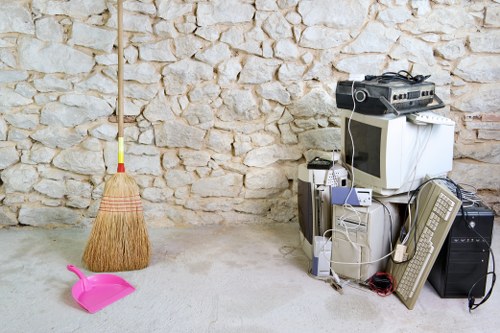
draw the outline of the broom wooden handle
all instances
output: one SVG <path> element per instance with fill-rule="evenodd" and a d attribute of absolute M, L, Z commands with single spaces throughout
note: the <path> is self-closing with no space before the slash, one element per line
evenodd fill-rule
<path fill-rule="evenodd" d="M 118 129 L 118 167 L 117 172 L 125 172 L 124 161 L 124 89 L 123 68 L 124 64 L 123 47 L 123 0 L 117 0 L 117 18 L 118 34 L 117 38 L 118 52 L 118 96 L 117 107 Z"/>

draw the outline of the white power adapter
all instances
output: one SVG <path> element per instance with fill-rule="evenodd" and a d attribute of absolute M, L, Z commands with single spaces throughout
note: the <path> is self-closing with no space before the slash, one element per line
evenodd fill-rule
<path fill-rule="evenodd" d="M 313 257 L 312 274 L 316 276 L 330 276 L 330 266 L 331 256 L 332 242 L 325 237 L 321 236 L 314 236 L 313 243 Z"/>

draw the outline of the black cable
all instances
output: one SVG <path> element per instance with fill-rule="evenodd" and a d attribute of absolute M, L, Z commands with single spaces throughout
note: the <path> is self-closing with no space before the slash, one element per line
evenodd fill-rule
<path fill-rule="evenodd" d="M 431 75 L 416 75 L 414 76 L 407 71 L 401 70 L 397 72 L 386 72 L 381 75 L 366 75 L 364 80 L 371 81 L 375 80 L 379 83 L 386 83 L 384 84 L 390 83 L 394 81 L 401 81 L 410 84 L 414 84 L 421 83 L 428 79 Z"/>
<path fill-rule="evenodd" d="M 496 282 L 495 261 L 494 254 L 490 243 L 476 230 L 468 224 L 465 211 L 462 204 L 461 210 L 462 214 L 462 219 L 466 226 L 468 228 L 478 235 L 483 241 L 487 245 L 492 261 L 492 271 L 488 272 L 476 281 L 470 288 L 467 296 L 468 300 L 468 308 L 470 312 L 486 302 L 490 297 L 492 293 L 494 286 Z M 488 275 L 492 275 L 492 278 L 490 288 L 486 294 L 479 303 L 475 303 L 475 297 L 472 296 L 472 293 L 477 284 L 484 280 L 482 279 L 487 279 Z"/>

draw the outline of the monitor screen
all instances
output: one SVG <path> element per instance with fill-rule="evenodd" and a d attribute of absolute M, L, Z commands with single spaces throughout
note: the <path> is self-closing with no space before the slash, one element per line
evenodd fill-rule
<path fill-rule="evenodd" d="M 380 167 L 381 145 L 381 137 L 382 129 L 378 127 L 365 123 L 359 122 L 355 120 L 351 120 L 350 127 L 348 126 L 349 119 L 345 119 L 345 128 L 350 128 L 350 136 L 349 131 L 345 131 L 345 154 L 347 163 L 351 165 L 353 151 L 352 147 L 351 134 L 354 141 L 355 152 L 354 161 L 354 166 L 355 168 L 380 179 L 381 171 Z"/>

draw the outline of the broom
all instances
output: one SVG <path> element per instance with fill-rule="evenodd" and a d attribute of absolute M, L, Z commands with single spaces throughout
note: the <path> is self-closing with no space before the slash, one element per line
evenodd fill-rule
<path fill-rule="evenodd" d="M 125 173 L 124 158 L 124 142 L 123 135 L 124 119 L 123 108 L 124 104 L 123 89 L 123 7 L 122 0 L 118 0 L 118 165 L 117 172 L 106 182 L 102 200 L 85 249 L 82 260 L 89 270 L 97 272 L 122 271 L 142 269 L 148 266 L 150 257 L 150 245 L 146 226 L 144 220 L 142 205 L 138 187 L 134 179 Z"/>

